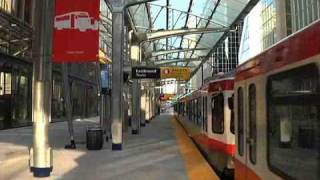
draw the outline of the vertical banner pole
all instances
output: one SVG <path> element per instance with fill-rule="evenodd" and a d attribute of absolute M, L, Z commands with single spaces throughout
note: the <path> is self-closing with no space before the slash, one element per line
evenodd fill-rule
<path fill-rule="evenodd" d="M 124 30 L 123 32 L 124 26 L 124 14 L 123 10 L 121 11 L 117 11 L 112 13 L 112 30 L 113 34 L 112 39 L 112 78 L 112 92 L 111 99 L 112 97 L 111 106 L 111 111 L 112 125 L 111 129 L 112 133 L 112 150 L 122 150 L 122 122 L 123 122 L 122 118 L 122 114 L 121 109 L 122 111 L 123 94 L 122 96 L 123 90 L 123 80 L 122 76 L 123 72 L 123 60 Z"/>
<path fill-rule="evenodd" d="M 53 17 L 53 13 L 54 1 L 48 0 L 44 0 L 40 1 L 35 1 L 35 13 L 33 41 L 33 60 L 34 64 L 33 75 L 33 104 L 32 108 L 33 134 L 33 144 L 30 150 L 30 156 L 29 161 L 30 169 L 35 177 L 49 177 L 53 167 L 52 162 L 52 150 L 49 144 L 49 139 L 48 134 L 49 128 L 49 124 L 51 120 L 51 106 L 52 78 L 51 51 L 51 47 L 53 23 L 52 21 Z"/>

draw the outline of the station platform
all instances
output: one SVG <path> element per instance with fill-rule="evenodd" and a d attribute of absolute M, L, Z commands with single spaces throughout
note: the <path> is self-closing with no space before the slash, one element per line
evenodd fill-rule
<path fill-rule="evenodd" d="M 50 141 L 53 148 L 53 171 L 50 177 L 45 179 L 113 179 L 125 180 L 126 179 L 152 180 L 175 179 L 175 180 L 194 179 L 209 179 L 214 180 L 219 179 L 180 125 L 171 114 L 165 114 L 157 117 L 145 127 L 141 128 L 141 134 L 137 135 L 125 134 L 123 147 L 123 151 L 111 151 L 111 142 L 105 142 L 102 150 L 96 151 L 87 151 L 85 141 L 85 132 L 87 127 L 98 123 L 98 118 L 83 119 L 74 121 L 77 150 L 68 150 L 64 149 L 64 145 L 68 142 L 67 122 L 52 123 L 50 126 Z M 20 128 L 0 131 L 0 179 L 34 179 L 29 170 L 28 161 L 28 147 L 32 142 L 32 127 Z"/>

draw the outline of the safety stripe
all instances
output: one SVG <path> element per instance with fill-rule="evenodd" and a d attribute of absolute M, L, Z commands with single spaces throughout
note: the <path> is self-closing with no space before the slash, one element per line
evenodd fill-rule
<path fill-rule="evenodd" d="M 199 151 L 195 145 L 187 135 L 183 128 L 181 126 L 174 117 L 172 121 L 176 131 L 176 136 L 179 146 L 180 151 L 184 159 L 189 179 L 192 180 L 219 180 L 219 178 Z"/>

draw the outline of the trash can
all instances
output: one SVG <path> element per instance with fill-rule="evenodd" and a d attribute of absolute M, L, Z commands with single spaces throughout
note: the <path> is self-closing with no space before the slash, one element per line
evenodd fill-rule
<path fill-rule="evenodd" d="M 86 145 L 88 150 L 98 150 L 102 149 L 103 145 L 103 131 L 101 127 L 88 127 L 86 133 Z"/>
<path fill-rule="evenodd" d="M 314 148 L 315 138 L 314 133 L 314 129 L 310 128 L 299 128 L 298 135 L 299 135 L 298 142 L 300 147 L 303 148 L 311 149 Z"/>

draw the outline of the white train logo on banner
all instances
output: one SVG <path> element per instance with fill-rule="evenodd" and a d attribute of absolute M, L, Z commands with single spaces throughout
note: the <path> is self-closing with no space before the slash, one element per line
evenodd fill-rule
<path fill-rule="evenodd" d="M 98 21 L 91 17 L 90 17 L 88 12 L 80 11 L 76 11 L 72 12 L 55 16 L 54 23 L 54 27 L 59 30 L 68 29 L 77 29 L 81 32 L 84 32 L 88 30 L 98 30 Z"/>

